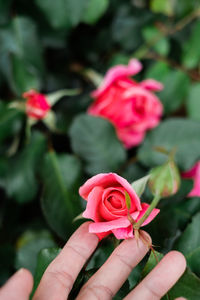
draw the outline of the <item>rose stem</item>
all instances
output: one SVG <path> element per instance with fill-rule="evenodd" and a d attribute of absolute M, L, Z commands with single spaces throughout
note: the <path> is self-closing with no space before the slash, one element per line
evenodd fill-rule
<path fill-rule="evenodd" d="M 148 217 L 152 211 L 157 205 L 161 197 L 160 198 L 160 194 L 156 195 L 154 196 L 156 197 L 154 197 L 152 202 L 149 207 L 145 213 L 139 220 L 136 224 L 133 225 L 134 230 L 135 229 L 139 229 L 140 227 L 143 223 Z"/>

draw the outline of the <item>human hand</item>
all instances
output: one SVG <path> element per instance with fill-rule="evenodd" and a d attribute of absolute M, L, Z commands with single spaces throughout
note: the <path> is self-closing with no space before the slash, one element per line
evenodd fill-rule
<path fill-rule="evenodd" d="M 33 300 L 66 300 L 81 269 L 84 265 L 95 249 L 98 243 L 98 239 L 96 235 L 88 232 L 88 228 L 89 222 L 86 222 L 74 233 L 58 256 L 55 259 L 47 268 L 35 293 Z M 134 267 L 139 263 L 149 250 L 140 239 L 137 244 L 136 239 L 129 239 L 124 241 L 115 249 L 110 257 L 104 264 L 88 281 L 82 288 L 76 300 L 112 299 L 125 281 Z M 138 286 L 125 297 L 124 300 L 156 300 L 161 298 L 173 286 L 183 273 L 186 266 L 186 262 L 184 256 L 180 253 L 176 251 L 172 251 L 167 254 L 149 274 L 140 282 Z M 22 269 L 12 276 L 4 286 L 0 289 L 0 300 L 28 300 L 32 288 L 33 282 L 32 276 L 28 270 Z M 177 298 L 180 300 L 185 298 Z"/>

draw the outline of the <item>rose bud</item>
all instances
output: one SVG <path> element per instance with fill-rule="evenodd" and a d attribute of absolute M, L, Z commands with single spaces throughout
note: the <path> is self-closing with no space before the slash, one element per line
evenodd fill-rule
<path fill-rule="evenodd" d="M 178 190 L 180 185 L 181 180 L 180 179 L 180 174 L 178 169 L 176 165 L 173 160 L 169 160 L 168 162 L 160 166 L 153 168 L 151 172 L 150 171 L 149 187 L 151 191 L 154 195 L 159 195 L 162 197 L 168 197 L 175 194 Z"/>
<path fill-rule="evenodd" d="M 46 96 L 37 92 L 34 90 L 29 90 L 29 91 L 24 93 L 22 97 L 26 99 L 26 112 L 28 116 L 29 117 L 38 120 L 45 118 L 47 114 L 51 108 L 50 104 L 49 104 Z"/>
<path fill-rule="evenodd" d="M 163 109 L 162 104 L 156 95 L 151 91 L 159 91 L 163 89 L 163 84 L 152 79 L 148 79 L 141 82 L 137 82 L 129 77 L 138 73 L 142 68 L 141 63 L 135 59 L 131 59 L 128 66 L 120 65 L 112 67 L 106 74 L 102 83 L 97 90 L 92 93 L 92 96 L 95 100 L 89 108 L 88 113 L 92 115 L 105 118 L 111 122 L 115 128 L 118 137 L 123 143 L 126 148 L 130 148 L 139 144 L 143 141 L 146 131 L 157 126 L 159 124 Z"/>
<path fill-rule="evenodd" d="M 97 234 L 100 239 L 101 239 L 112 233 L 114 234 L 117 239 L 126 239 L 134 237 L 133 226 L 129 219 L 131 218 L 135 223 L 142 217 L 149 207 L 149 204 L 145 203 L 141 203 L 140 199 L 128 181 L 114 173 L 105 173 L 94 176 L 88 180 L 86 182 L 79 190 L 80 196 L 87 201 L 86 209 L 83 213 L 83 217 L 94 220 L 95 221 L 89 225 L 89 232 Z M 154 208 L 148 217 L 141 225 L 143 226 L 151 222 L 159 212 L 159 209 Z M 129 204 L 127 209 L 127 195 L 128 193 Z"/>

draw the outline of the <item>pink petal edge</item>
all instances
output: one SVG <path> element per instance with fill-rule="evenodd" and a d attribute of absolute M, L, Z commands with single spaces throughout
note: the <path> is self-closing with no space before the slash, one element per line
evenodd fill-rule
<path fill-rule="evenodd" d="M 163 84 L 153 79 L 145 79 L 147 80 L 143 80 L 140 84 L 140 86 L 141 86 L 146 89 L 152 91 L 160 91 L 164 88 Z"/>
<path fill-rule="evenodd" d="M 124 65 L 118 65 L 111 68 L 109 70 L 106 74 L 102 83 L 99 88 L 92 93 L 92 97 L 99 97 L 114 81 L 120 78 L 131 76 L 135 75 L 136 74 L 141 71 L 142 67 L 142 64 L 136 59 L 131 59 L 129 62 L 128 66 Z"/>
<path fill-rule="evenodd" d="M 89 232 L 92 233 L 101 233 L 115 230 L 116 231 L 114 231 L 116 235 L 118 234 L 116 230 L 118 229 L 119 229 L 121 230 L 119 234 L 127 234 L 127 231 L 122 231 L 121 229 L 125 229 L 130 226 L 130 222 L 127 218 L 127 216 L 125 216 L 123 217 L 112 221 L 106 222 L 101 222 L 91 223 L 89 227 Z M 142 203 L 142 211 L 140 212 L 135 212 L 131 214 L 132 218 L 137 222 L 143 215 L 148 208 L 149 206 L 150 205 L 146 203 Z M 144 226 L 150 223 L 157 215 L 160 211 L 159 209 L 154 209 L 149 216 L 142 225 L 143 226 Z"/>
<path fill-rule="evenodd" d="M 103 190 L 103 188 L 98 186 L 96 187 L 94 187 L 90 194 L 89 193 L 87 205 L 85 211 L 83 213 L 83 217 L 86 218 L 91 219 L 96 222 L 100 221 L 100 220 L 98 216 L 98 211 L 99 199 L 100 201 L 102 196 Z"/>
<path fill-rule="evenodd" d="M 82 185 L 79 189 L 79 193 L 81 197 L 87 201 L 89 193 L 93 190 L 93 188 L 97 186 L 101 186 L 112 187 L 113 182 L 116 186 L 116 183 L 119 183 L 129 194 L 132 199 L 133 199 L 137 209 L 141 211 L 141 205 L 140 200 L 136 193 L 126 179 L 114 173 L 102 173 L 97 175 L 96 175 L 86 181 L 84 185 Z"/>

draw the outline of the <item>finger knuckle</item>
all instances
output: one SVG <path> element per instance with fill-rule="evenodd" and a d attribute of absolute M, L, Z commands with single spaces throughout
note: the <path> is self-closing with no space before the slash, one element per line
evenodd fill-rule
<path fill-rule="evenodd" d="M 114 296 L 113 292 L 107 287 L 103 285 L 87 285 L 82 288 L 80 295 L 81 299 L 86 299 L 82 297 L 90 297 L 95 300 L 97 300 L 108 299 L 108 300 L 113 298 Z M 77 298 L 77 300 L 80 299 L 80 298 Z"/>
<path fill-rule="evenodd" d="M 68 290 L 69 293 L 71 289 L 72 289 L 74 281 L 74 279 L 71 274 L 67 271 L 63 270 L 57 270 L 53 271 L 48 271 L 49 274 L 48 275 L 53 277 L 63 288 Z"/>

